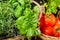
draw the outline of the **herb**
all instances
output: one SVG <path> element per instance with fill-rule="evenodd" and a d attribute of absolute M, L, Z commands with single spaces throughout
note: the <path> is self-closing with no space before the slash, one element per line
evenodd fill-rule
<path fill-rule="evenodd" d="M 14 14 L 13 16 L 13 9 L 11 4 L 7 1 L 4 1 L 0 2 L 0 36 L 2 34 L 6 34 L 6 32 L 9 36 L 14 35 L 13 30 L 14 25 L 15 27 L 15 20 L 13 18 Z"/>
<path fill-rule="evenodd" d="M 34 11 L 32 11 L 31 6 L 30 0 L 18 0 L 18 4 L 15 9 L 15 15 L 17 18 L 16 22 L 17 26 L 18 30 L 19 28 L 20 34 L 25 35 L 26 35 L 28 39 L 32 37 L 33 36 L 40 35 L 40 30 L 38 28 L 38 23 L 39 25 L 38 20 L 38 10 L 37 12 L 38 8 L 37 5 L 35 8 L 34 6 Z M 37 10 L 36 11 L 36 9 L 37 9 Z"/>
<path fill-rule="evenodd" d="M 46 9 L 47 7 L 46 13 L 48 14 L 52 13 L 56 14 L 57 10 L 58 10 L 57 7 L 60 6 L 60 0 L 48 0 L 47 5 Z"/>

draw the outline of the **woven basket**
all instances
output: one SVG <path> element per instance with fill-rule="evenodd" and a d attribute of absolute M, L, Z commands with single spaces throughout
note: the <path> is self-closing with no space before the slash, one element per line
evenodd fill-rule
<path fill-rule="evenodd" d="M 44 40 L 60 40 L 60 36 L 59 38 L 57 37 L 49 36 L 42 33 L 40 36 L 41 39 Z M 56 15 L 60 17 L 60 13 L 59 13 Z M 43 9 L 43 11 L 44 11 L 44 10 Z M 59 10 L 59 12 L 60 12 L 60 11 Z"/>
<path fill-rule="evenodd" d="M 24 36 L 19 35 L 14 37 L 3 39 L 0 40 L 25 40 L 25 36 Z"/>
<path fill-rule="evenodd" d="M 39 36 L 44 40 L 60 40 L 60 38 L 56 37 L 50 36 L 43 34 Z"/>
<path fill-rule="evenodd" d="M 39 37 L 43 40 L 60 40 L 60 36 L 59 38 L 57 37 L 49 36 L 42 33 Z M 40 6 L 41 10 L 40 15 L 40 19 L 42 15 L 42 12 L 45 13 L 45 7 L 44 6 Z M 60 18 L 60 11 L 58 11 L 57 16 L 58 17 Z"/>

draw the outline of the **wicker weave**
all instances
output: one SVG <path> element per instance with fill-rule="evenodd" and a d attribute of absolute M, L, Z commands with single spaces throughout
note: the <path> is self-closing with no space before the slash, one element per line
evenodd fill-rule
<path fill-rule="evenodd" d="M 24 40 L 25 38 L 25 36 L 19 36 L 21 35 L 15 37 L 4 39 L 1 40 Z"/>
<path fill-rule="evenodd" d="M 50 36 L 43 34 L 39 36 L 44 40 L 60 40 L 60 38 L 56 37 Z"/>

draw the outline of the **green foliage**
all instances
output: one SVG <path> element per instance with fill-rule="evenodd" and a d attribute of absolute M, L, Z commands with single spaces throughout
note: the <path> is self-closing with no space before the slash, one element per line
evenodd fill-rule
<path fill-rule="evenodd" d="M 38 7 L 36 7 L 38 6 L 34 7 L 34 11 L 32 11 L 31 7 L 30 0 L 18 0 L 18 4 L 15 9 L 15 15 L 17 18 L 16 22 L 17 26 L 18 30 L 19 28 L 20 34 L 28 36 L 26 37 L 29 38 L 33 36 L 40 35 L 40 30 L 37 28 L 39 23 L 38 22 Z M 37 9 L 37 10 L 36 11 L 36 9 Z"/>
<path fill-rule="evenodd" d="M 13 9 L 11 4 L 7 1 L 3 2 L 0 2 L 0 35 L 3 34 L 7 33 L 7 34 L 11 36 L 12 35 L 14 35 L 13 30 L 14 25 L 15 27 L 15 20 L 11 17 L 15 16 L 13 14 Z"/>
<path fill-rule="evenodd" d="M 2 11 L 1 19 L 4 21 L 0 23 L 3 25 L 3 28 L 5 28 L 5 30 L 2 30 L 5 31 L 6 30 L 7 33 L 7 29 L 8 31 L 11 30 L 14 31 L 11 28 L 13 28 L 14 25 L 15 25 L 15 23 L 14 22 L 15 22 L 15 20 L 14 21 L 12 17 L 13 16 L 13 12 L 15 14 L 15 16 L 17 19 L 16 20 L 17 27 L 18 28 L 21 35 L 26 35 L 28 39 L 33 36 L 40 35 L 40 30 L 38 29 L 39 22 L 38 22 L 38 7 L 36 6 L 34 7 L 34 11 L 32 11 L 32 9 L 31 9 L 31 4 L 30 3 L 31 3 L 31 0 L 7 0 L 7 1 L 1 1 L 5 3 L 2 3 L 2 6 L 0 6 L 0 8 L 2 8 L 0 9 L 1 11 Z M 5 24 L 3 25 L 3 23 Z M 1 10 L 1 9 L 3 9 Z M 2 16 L 2 15 L 4 15 Z M 3 10 L 3 11 L 2 10 Z M 4 20 L 5 20 L 5 21 Z M 7 28 L 6 28 L 7 27 Z"/>
<path fill-rule="evenodd" d="M 57 10 L 58 10 L 57 7 L 60 6 L 60 0 L 48 0 L 47 6 L 48 4 L 46 12 L 48 14 L 52 13 L 56 14 Z"/>

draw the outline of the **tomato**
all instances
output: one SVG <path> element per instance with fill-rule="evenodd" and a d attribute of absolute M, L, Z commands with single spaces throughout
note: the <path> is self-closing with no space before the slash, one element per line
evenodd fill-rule
<path fill-rule="evenodd" d="M 57 33 L 56 32 L 54 36 L 59 37 L 60 37 L 60 32 Z"/>
<path fill-rule="evenodd" d="M 53 36 L 54 31 L 52 27 L 44 27 L 41 31 L 43 32 L 41 33 L 48 35 Z"/>
<path fill-rule="evenodd" d="M 53 14 L 47 15 L 48 14 L 43 14 L 41 19 L 40 22 L 40 28 L 45 27 L 49 27 L 54 25 L 56 21 L 55 16 Z"/>
<path fill-rule="evenodd" d="M 54 29 L 55 33 L 54 31 L 54 36 L 59 37 L 60 37 L 60 19 L 57 18 L 56 20 L 56 24 L 54 25 Z"/>

